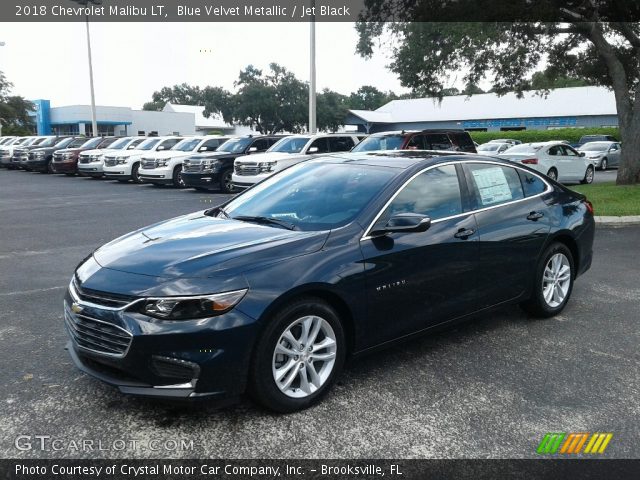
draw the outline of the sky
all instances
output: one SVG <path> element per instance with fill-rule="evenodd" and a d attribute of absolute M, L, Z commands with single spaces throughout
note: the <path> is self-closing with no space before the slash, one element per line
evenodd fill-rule
<path fill-rule="evenodd" d="M 220 86 L 231 90 L 240 70 L 250 64 L 264 70 L 273 61 L 294 72 L 299 79 L 307 81 L 309 77 L 309 25 L 305 23 L 105 23 L 90 24 L 93 57 L 96 104 L 140 108 L 156 90 L 184 82 L 201 86 Z M 90 104 L 85 24 L 80 22 L 71 23 L 0 23 L 0 57 L 0 69 L 15 86 L 12 93 L 30 99 L 50 99 L 53 106 Z M 405 92 L 395 75 L 386 68 L 390 60 L 381 52 L 368 61 L 355 54 L 357 35 L 353 23 L 316 23 L 317 89 L 329 88 L 346 95 L 364 85 L 372 85 L 381 90 L 392 90 L 398 93 Z"/>

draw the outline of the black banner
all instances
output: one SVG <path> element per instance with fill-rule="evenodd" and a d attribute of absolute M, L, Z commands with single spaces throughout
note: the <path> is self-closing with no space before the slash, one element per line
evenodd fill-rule
<path fill-rule="evenodd" d="M 640 472 L 640 460 L 552 459 L 526 460 L 318 460 L 88 460 L 0 460 L 0 479 L 57 479 L 64 480 L 109 479 L 115 480 L 124 479 L 150 480 L 165 479 L 300 479 L 369 479 L 386 477 L 405 480 L 422 479 L 467 479 L 471 480 L 526 479 L 614 479 L 618 480 L 637 479 Z"/>

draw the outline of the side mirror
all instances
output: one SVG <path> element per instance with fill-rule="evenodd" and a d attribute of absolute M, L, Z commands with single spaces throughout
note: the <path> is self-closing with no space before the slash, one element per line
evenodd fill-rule
<path fill-rule="evenodd" d="M 585 152 L 579 152 L 580 157 L 585 157 L 586 153 L 585 155 Z"/>
<path fill-rule="evenodd" d="M 412 213 L 401 213 L 392 216 L 387 223 L 382 229 L 372 232 L 372 234 L 383 234 L 395 232 L 403 232 L 407 233 L 412 232 L 423 232 L 429 229 L 431 225 L 431 218 L 425 215 Z"/>
<path fill-rule="evenodd" d="M 310 147 L 307 151 L 308 154 L 317 153 L 319 149 L 317 148 L 319 147 Z"/>
<path fill-rule="evenodd" d="M 258 151 L 258 148 L 254 146 L 251 146 L 250 148 L 249 146 L 248 153 L 254 153 Z"/>

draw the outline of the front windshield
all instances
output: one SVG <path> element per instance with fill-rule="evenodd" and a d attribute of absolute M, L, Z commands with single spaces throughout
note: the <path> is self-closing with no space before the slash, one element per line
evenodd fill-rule
<path fill-rule="evenodd" d="M 33 144 L 41 147 L 49 147 L 55 145 L 58 140 L 56 137 L 48 137 L 39 142 Z"/>
<path fill-rule="evenodd" d="M 268 150 L 269 152 L 292 153 L 300 153 L 311 137 L 285 137 L 277 142 Z"/>
<path fill-rule="evenodd" d="M 591 142 L 580 147 L 581 152 L 582 151 L 604 151 L 609 149 L 610 143 L 601 143 Z"/>
<path fill-rule="evenodd" d="M 486 144 L 484 145 L 480 145 L 477 149 L 478 152 L 484 151 L 491 152 L 496 151 L 500 148 L 500 144 Z"/>
<path fill-rule="evenodd" d="M 59 149 L 66 148 L 74 139 L 70 137 L 69 138 L 59 139 L 55 145 L 55 147 Z"/>
<path fill-rule="evenodd" d="M 535 154 L 541 147 L 540 145 L 526 144 L 521 144 L 523 145 L 518 145 L 510 148 L 503 153 L 531 154 Z"/>
<path fill-rule="evenodd" d="M 197 146 L 202 140 L 198 138 L 185 139 L 177 143 L 171 150 L 178 151 L 182 151 L 186 152 L 194 150 Z"/>
<path fill-rule="evenodd" d="M 137 148 L 137 150 L 150 150 L 154 148 L 156 144 L 161 140 L 157 138 L 153 138 L 155 139 L 150 139 L 146 140 L 140 144 Z"/>
<path fill-rule="evenodd" d="M 232 200 L 224 209 L 226 214 L 231 217 L 268 217 L 287 222 L 304 231 L 318 231 L 336 228 L 350 223 L 398 172 L 394 168 L 312 161 L 300 163 L 273 176 Z"/>
<path fill-rule="evenodd" d="M 131 138 L 125 137 L 126 138 L 119 139 L 109 146 L 110 149 L 117 150 L 121 150 L 126 148 L 131 141 Z"/>
<path fill-rule="evenodd" d="M 240 153 L 245 151 L 252 141 L 252 138 L 239 138 L 235 139 L 230 139 L 228 140 L 218 147 L 217 151 L 219 152 Z"/>
<path fill-rule="evenodd" d="M 404 139 L 403 135 L 398 134 L 396 135 L 376 135 L 368 137 L 353 148 L 352 152 L 376 151 L 381 150 L 397 150 L 401 148 Z"/>
<path fill-rule="evenodd" d="M 30 146 L 35 144 L 35 142 L 39 139 L 36 137 L 32 138 L 26 138 L 22 143 L 21 141 L 20 145 L 25 146 Z"/>
<path fill-rule="evenodd" d="M 100 143 L 104 141 L 104 139 L 100 137 L 96 137 L 98 138 L 94 138 L 90 139 L 83 144 L 82 143 L 81 148 L 89 149 L 97 147 Z"/>

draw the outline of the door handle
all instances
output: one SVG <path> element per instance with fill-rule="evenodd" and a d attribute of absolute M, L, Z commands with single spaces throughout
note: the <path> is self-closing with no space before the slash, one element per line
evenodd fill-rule
<path fill-rule="evenodd" d="M 541 218 L 544 217 L 544 213 L 532 211 L 526 218 L 529 220 L 536 221 Z"/>
<path fill-rule="evenodd" d="M 475 230 L 471 229 L 460 228 L 454 235 L 455 238 L 457 238 L 465 240 L 469 237 L 475 233 Z"/>

